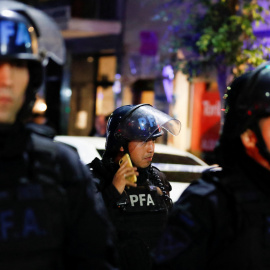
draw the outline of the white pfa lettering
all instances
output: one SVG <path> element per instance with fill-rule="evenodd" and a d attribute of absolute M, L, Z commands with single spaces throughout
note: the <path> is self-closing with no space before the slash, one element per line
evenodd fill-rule
<path fill-rule="evenodd" d="M 143 206 L 143 201 L 146 201 L 145 196 L 145 194 L 139 194 L 140 206 Z"/>
<path fill-rule="evenodd" d="M 153 200 L 150 194 L 148 194 L 147 201 L 147 205 L 151 205 L 149 204 L 155 205 Z"/>
<path fill-rule="evenodd" d="M 131 206 L 134 206 L 135 203 L 138 202 L 138 196 L 136 195 L 130 195 L 130 198 Z"/>
<path fill-rule="evenodd" d="M 135 205 L 138 201 L 140 206 L 144 206 L 146 202 L 146 206 L 152 205 L 156 205 L 155 204 L 153 200 L 153 199 L 150 194 L 139 194 L 139 196 L 134 194 L 129 196 L 130 198 L 131 205 L 132 207 L 135 206 Z"/>

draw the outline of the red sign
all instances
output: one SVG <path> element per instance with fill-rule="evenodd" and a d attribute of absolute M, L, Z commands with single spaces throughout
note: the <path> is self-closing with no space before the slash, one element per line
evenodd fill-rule
<path fill-rule="evenodd" d="M 217 141 L 219 138 L 220 125 L 221 111 L 221 104 L 220 99 L 219 92 L 215 92 L 209 91 L 211 92 L 205 92 L 202 97 L 202 103 L 201 126 L 201 150 L 204 151 L 213 151 Z"/>

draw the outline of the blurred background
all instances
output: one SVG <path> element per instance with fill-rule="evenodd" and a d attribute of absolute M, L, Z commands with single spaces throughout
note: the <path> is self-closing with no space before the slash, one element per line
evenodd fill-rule
<path fill-rule="evenodd" d="M 182 125 L 180 135 L 176 137 L 166 136 L 161 142 L 192 153 L 201 158 L 210 164 L 214 164 L 213 149 L 218 139 L 222 119 L 223 97 L 227 86 L 235 77 L 269 59 L 270 26 L 269 1 L 204 0 L 50 0 L 23 0 L 22 2 L 43 10 L 57 22 L 63 36 L 67 50 L 67 61 L 63 70 L 56 66 L 50 66 L 46 73 L 46 86 L 39 91 L 33 113 L 33 119 L 40 124 L 46 123 L 55 128 L 58 135 L 89 136 L 104 136 L 104 129 L 108 115 L 117 107 L 128 104 L 148 103 L 180 120 Z"/>

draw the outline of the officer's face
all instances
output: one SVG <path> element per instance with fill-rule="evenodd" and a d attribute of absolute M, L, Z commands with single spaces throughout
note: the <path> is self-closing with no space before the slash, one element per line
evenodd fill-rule
<path fill-rule="evenodd" d="M 0 123 L 11 124 L 15 122 L 18 111 L 20 110 L 22 106 L 24 101 L 26 88 L 28 84 L 29 80 L 29 72 L 25 62 L 19 62 L 13 61 L 15 62 L 0 61 Z"/>
<path fill-rule="evenodd" d="M 152 160 L 154 154 L 155 146 L 155 140 L 149 140 L 145 142 L 139 141 L 133 141 L 129 142 L 128 147 L 131 159 L 134 165 L 135 166 L 139 168 L 145 168 L 149 166 Z"/>
<path fill-rule="evenodd" d="M 261 119 L 260 118 L 259 125 L 261 129 L 261 132 L 266 145 L 268 151 L 270 152 L 270 117 L 266 117 Z"/>
<path fill-rule="evenodd" d="M 260 164 L 267 169 L 270 170 L 270 163 L 261 155 L 257 146 L 258 140 L 257 136 L 256 136 L 255 132 L 250 129 L 247 129 L 246 131 L 241 134 L 241 138 L 244 148 L 245 146 L 246 153 L 258 163 Z M 270 117 L 266 117 L 259 120 L 259 126 L 261 130 L 261 133 L 265 143 L 267 150 L 270 151 Z"/>

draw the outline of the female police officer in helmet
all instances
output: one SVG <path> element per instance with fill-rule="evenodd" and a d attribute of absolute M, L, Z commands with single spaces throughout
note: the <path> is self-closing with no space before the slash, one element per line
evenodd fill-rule
<path fill-rule="evenodd" d="M 154 154 L 156 138 L 163 135 L 163 130 L 167 130 L 174 135 L 178 134 L 180 130 L 180 122 L 177 120 L 147 104 L 140 104 L 138 105 L 129 105 L 120 107 L 113 112 L 108 120 L 105 152 L 101 160 L 95 158 L 90 165 L 95 176 L 100 180 L 99 187 L 104 199 L 118 234 L 118 244 L 122 269 L 150 269 L 149 250 L 153 248 L 161 232 L 166 221 L 168 211 L 172 204 L 169 194 L 171 187 L 164 174 L 156 168 L 150 165 Z M 119 167 L 119 161 L 125 153 L 129 154 L 134 167 L 129 168 L 126 161 Z M 127 178 L 135 174 L 138 178 L 136 183 L 129 181 Z"/>

